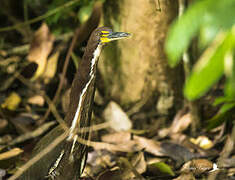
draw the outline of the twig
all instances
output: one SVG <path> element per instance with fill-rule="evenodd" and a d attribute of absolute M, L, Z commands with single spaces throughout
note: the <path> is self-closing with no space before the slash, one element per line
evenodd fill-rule
<path fill-rule="evenodd" d="M 57 111 L 56 107 L 55 106 L 48 96 L 44 93 L 39 90 L 32 85 L 31 82 L 30 82 L 21 75 L 17 73 L 16 76 L 19 80 L 31 89 L 32 89 L 38 93 L 43 96 L 43 97 L 46 101 L 56 119 L 61 125 L 64 130 L 68 130 L 68 128 L 66 124 Z"/>
<path fill-rule="evenodd" d="M 1 161 L 12 158 L 13 157 L 17 156 L 22 153 L 23 153 L 23 150 L 19 148 L 14 148 L 6 152 L 0 154 L 0 159 Z"/>
<path fill-rule="evenodd" d="M 201 126 L 200 125 L 200 120 L 198 112 L 198 108 L 196 102 L 189 101 L 185 102 L 188 104 L 192 117 L 192 134 L 195 134 L 196 132 L 197 127 Z M 189 53 L 186 49 L 184 53 L 183 54 L 183 58 L 182 56 L 184 69 L 185 75 L 185 79 L 187 80 L 188 76 L 189 78 L 191 67 L 191 65 L 189 57 Z M 179 16 L 180 18 L 183 14 L 185 10 L 185 6 L 186 0 L 178 0 L 179 4 Z"/>
<path fill-rule="evenodd" d="M 29 51 L 30 45 L 28 44 L 24 44 L 26 45 L 23 45 L 16 47 L 8 49 L 6 49 L 8 55 L 15 54 L 25 54 Z M 73 35 L 75 33 L 70 32 L 68 33 L 62 34 L 56 37 L 55 41 L 65 41 L 65 42 L 69 40 Z"/>
<path fill-rule="evenodd" d="M 55 125 L 57 123 L 54 121 L 50 122 L 44 124 L 35 130 L 31 132 L 26 133 L 20 136 L 19 136 L 8 144 L 9 145 L 11 146 L 16 144 L 21 143 L 27 140 L 37 137 L 41 135 L 45 132 L 51 127 Z"/>
<path fill-rule="evenodd" d="M 103 142 L 97 142 L 88 140 L 78 137 L 77 138 L 77 142 L 82 144 L 85 145 L 92 147 L 97 150 L 98 149 L 105 149 L 109 151 L 127 152 L 134 152 L 128 147 L 122 146 L 114 144 Z"/>
<path fill-rule="evenodd" d="M 83 132 L 96 131 L 107 128 L 111 125 L 110 124 L 109 122 L 106 122 L 104 123 L 93 125 L 89 127 L 82 127 L 77 131 L 79 132 Z"/>

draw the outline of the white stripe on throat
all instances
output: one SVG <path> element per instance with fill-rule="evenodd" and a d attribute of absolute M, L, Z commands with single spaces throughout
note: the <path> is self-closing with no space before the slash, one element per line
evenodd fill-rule
<path fill-rule="evenodd" d="M 81 112 L 81 107 L 82 101 L 84 97 L 85 92 L 87 91 L 88 87 L 93 79 L 95 75 L 94 72 L 95 65 L 97 61 L 101 51 L 101 45 L 98 45 L 93 54 L 93 59 L 91 61 L 91 67 L 89 75 L 90 77 L 89 81 L 87 82 L 80 95 L 78 106 L 73 120 L 71 125 L 69 134 L 67 140 L 69 140 L 73 139 L 76 134 L 77 134 L 76 129 L 77 126 L 78 128 L 78 124 L 80 120 L 79 115 Z"/>

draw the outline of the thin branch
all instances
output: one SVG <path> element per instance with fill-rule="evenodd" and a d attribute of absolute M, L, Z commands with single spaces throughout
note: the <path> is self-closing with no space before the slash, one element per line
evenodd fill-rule
<path fill-rule="evenodd" d="M 8 55 L 15 54 L 24 54 L 28 53 L 30 46 L 29 44 L 24 44 L 26 45 L 23 45 L 15 47 L 8 49 L 6 49 Z M 74 33 L 72 32 L 67 32 L 69 33 L 62 34 L 56 37 L 55 41 L 63 41 L 67 42 L 72 37 Z"/>
<path fill-rule="evenodd" d="M 46 123 L 39 127 L 35 130 L 31 132 L 26 133 L 20 136 L 19 136 L 12 141 L 10 141 L 8 145 L 12 146 L 13 145 L 24 142 L 25 141 L 39 136 L 46 132 L 47 130 L 56 124 L 56 123 L 57 122 L 54 121 Z"/>
<path fill-rule="evenodd" d="M 196 132 L 196 128 L 200 126 L 200 120 L 198 110 L 197 103 L 195 102 L 189 101 L 185 102 L 188 104 L 192 117 L 192 134 L 195 134 Z M 185 77 L 185 81 L 189 77 L 191 69 L 191 65 L 190 58 L 188 50 L 185 50 L 182 57 L 184 69 Z M 178 0 L 179 6 L 179 15 L 178 13 L 179 19 L 182 16 L 185 10 L 185 5 L 187 0 Z"/>
<path fill-rule="evenodd" d="M 48 96 L 43 92 L 34 87 L 31 83 L 32 82 L 30 82 L 21 75 L 17 73 L 16 76 L 20 81 L 31 89 L 35 91 L 41 95 L 42 95 L 44 99 L 45 99 L 48 104 L 48 105 L 56 119 L 60 124 L 65 131 L 69 129 L 68 128 L 66 124 L 62 118 L 59 114 L 54 104 Z"/>

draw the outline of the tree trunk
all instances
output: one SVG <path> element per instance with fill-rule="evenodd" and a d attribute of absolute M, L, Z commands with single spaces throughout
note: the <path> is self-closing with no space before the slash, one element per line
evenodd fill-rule
<path fill-rule="evenodd" d="M 166 56 L 164 52 L 164 44 L 167 31 L 171 22 L 177 15 L 177 1 L 171 0 L 160 0 L 160 5 L 161 11 L 158 10 L 159 6 L 156 0 L 123 0 L 119 1 L 106 1 L 104 5 L 103 25 L 112 27 L 114 31 L 123 31 L 132 33 L 132 37 L 126 40 L 115 42 L 110 47 L 105 47 L 99 62 L 99 69 L 102 75 L 104 81 L 105 93 L 106 97 L 110 97 L 125 107 L 135 107 L 131 113 L 137 112 L 142 106 L 152 107 L 156 107 L 159 114 L 167 114 L 172 107 L 176 107 L 182 104 L 182 84 L 183 84 L 180 67 L 173 69 L 171 69 L 168 65 Z"/>

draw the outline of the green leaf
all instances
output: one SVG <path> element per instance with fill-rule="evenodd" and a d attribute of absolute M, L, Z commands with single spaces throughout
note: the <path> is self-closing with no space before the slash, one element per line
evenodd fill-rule
<path fill-rule="evenodd" d="M 92 0 L 91 3 L 87 4 L 89 5 L 84 6 L 79 10 L 78 15 L 77 14 L 79 20 L 81 23 L 82 24 L 87 21 L 91 14 L 92 13 L 93 5 L 94 4 Z"/>
<path fill-rule="evenodd" d="M 235 102 L 231 103 L 225 103 L 220 109 L 219 113 L 222 114 L 227 112 L 233 108 L 235 107 Z"/>
<path fill-rule="evenodd" d="M 200 28 L 199 39 L 199 48 L 202 49 L 204 48 L 211 43 L 216 36 L 219 31 L 219 28 L 217 26 L 209 24 L 208 24 L 206 25 L 205 25 Z"/>
<path fill-rule="evenodd" d="M 208 120 L 207 130 L 210 130 L 215 128 L 219 126 L 226 121 L 227 121 L 228 118 L 227 113 L 223 113 L 225 114 L 217 114 L 212 118 Z"/>
<path fill-rule="evenodd" d="M 187 48 L 189 44 L 192 39 L 197 33 L 199 29 L 201 24 L 203 23 L 203 19 L 209 6 L 214 3 L 216 3 L 212 0 L 204 0 L 202 1 L 198 1 L 189 7 L 179 20 L 174 23 L 171 27 L 168 34 L 165 47 L 169 62 L 170 66 L 175 66 L 179 61 L 183 53 Z"/>
<path fill-rule="evenodd" d="M 207 44 L 213 39 L 218 31 L 229 30 L 235 23 L 235 0 L 228 0 L 224 1 L 220 0 L 216 2 L 212 0 L 198 0 L 187 9 L 180 19 L 175 22 L 170 29 L 167 37 L 165 49 L 168 56 L 168 59 L 170 66 L 175 66 L 179 62 L 182 55 L 189 45 L 194 36 L 201 30 L 201 45 L 205 46 Z"/>
<path fill-rule="evenodd" d="M 235 23 L 235 17 L 234 19 L 235 13 L 235 2 L 234 0 L 230 0 L 222 1 L 224 0 L 221 0 L 217 1 L 210 6 L 207 7 L 209 8 L 208 10 L 210 13 L 206 15 L 204 21 L 204 25 L 206 25 L 208 24 L 216 26 L 222 30 L 226 30 L 231 29 L 231 28 Z"/>
<path fill-rule="evenodd" d="M 47 17 L 47 22 L 49 25 L 57 23 L 62 15 L 63 14 L 59 12 L 57 13 L 52 16 L 48 18 Z"/>
<path fill-rule="evenodd" d="M 184 89 L 184 93 L 186 97 L 190 100 L 193 100 L 200 97 L 205 94 L 214 83 L 217 82 L 224 72 L 224 58 L 227 52 L 231 50 L 234 46 L 233 33 L 229 32 L 227 33 L 220 33 L 217 37 L 214 44 L 207 49 L 206 51 L 199 60 L 197 64 L 195 65 L 191 74 L 187 81 Z"/>
<path fill-rule="evenodd" d="M 210 130 L 217 127 L 226 121 L 229 120 L 230 114 L 231 116 L 232 111 L 235 106 L 235 102 L 231 103 L 226 103 L 221 107 L 219 112 L 209 120 L 208 121 L 207 129 Z"/>
<path fill-rule="evenodd" d="M 232 51 L 230 51 L 226 54 L 225 61 L 225 74 L 227 78 L 224 91 L 225 92 L 225 96 L 231 99 L 235 99 L 235 66 L 234 55 L 234 51 L 233 53 L 235 46 L 235 26 L 234 29 L 233 40 L 230 41 L 234 41 L 233 44 L 234 47 Z"/>
<path fill-rule="evenodd" d="M 235 98 L 235 82 L 234 78 L 230 77 L 229 79 L 228 77 L 224 88 L 225 94 L 225 95 L 227 98 L 228 99 L 234 100 Z"/>
<path fill-rule="evenodd" d="M 175 174 L 171 168 L 170 166 L 163 162 L 159 162 L 155 163 L 151 164 L 151 165 L 156 167 L 157 168 L 162 172 L 168 174 L 172 176 L 175 176 Z"/>
<path fill-rule="evenodd" d="M 228 98 L 223 96 L 221 97 L 216 98 L 213 104 L 213 106 L 216 106 L 220 104 L 224 103 L 228 101 Z"/>

